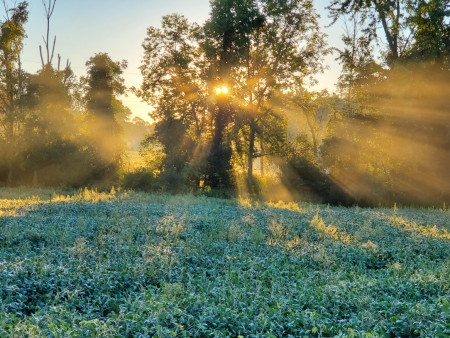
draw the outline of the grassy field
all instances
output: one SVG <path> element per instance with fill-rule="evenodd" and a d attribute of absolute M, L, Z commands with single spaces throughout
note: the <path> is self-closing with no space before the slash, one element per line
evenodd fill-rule
<path fill-rule="evenodd" d="M 445 336 L 450 334 L 450 214 L 448 210 L 414 209 L 375 209 L 345 208 L 308 204 L 273 204 L 211 199 L 203 197 L 152 195 L 120 192 L 102 193 L 86 190 L 66 195 L 44 190 L 0 189 L 0 337 L 29 336 L 240 336 L 349 336 L 353 337 L 390 336 Z"/>

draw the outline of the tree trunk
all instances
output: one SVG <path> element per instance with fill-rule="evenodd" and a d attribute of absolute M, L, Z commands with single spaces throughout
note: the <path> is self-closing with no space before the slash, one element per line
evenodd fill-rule
<path fill-rule="evenodd" d="M 254 121 L 252 120 L 250 124 L 249 146 L 247 155 L 248 157 L 248 166 L 247 177 L 250 183 L 253 179 L 253 162 L 254 154 L 255 134 Z"/>
<path fill-rule="evenodd" d="M 12 185 L 13 177 L 13 163 L 14 147 L 15 145 L 13 141 L 15 136 L 14 133 L 14 122 L 12 117 L 14 116 L 13 112 L 10 110 L 11 104 L 8 108 L 9 112 L 10 120 L 8 123 L 8 128 L 6 133 L 7 137 L 6 141 L 8 146 L 7 153 L 6 155 L 8 160 L 8 173 L 7 182 L 8 186 Z"/>
<path fill-rule="evenodd" d="M 393 60 L 398 60 L 399 56 L 398 49 L 398 27 L 394 27 L 392 27 L 392 33 L 390 30 L 387 22 L 385 9 L 381 3 L 382 2 L 375 2 L 377 11 L 379 15 L 382 25 L 389 47 L 390 51 L 391 51 Z M 399 22 L 400 12 L 400 5 L 398 0 L 396 6 L 396 11 L 395 24 L 398 26 Z"/>
<path fill-rule="evenodd" d="M 261 154 L 260 159 L 260 163 L 261 175 L 263 178 L 265 174 L 264 169 L 264 156 L 263 158 L 264 150 L 264 142 L 261 138 L 260 142 Z"/>
<path fill-rule="evenodd" d="M 10 186 L 12 185 L 13 175 L 13 167 L 11 161 L 11 160 L 9 161 L 8 170 L 7 185 Z"/>
<path fill-rule="evenodd" d="M 311 134 L 313 142 L 314 153 L 317 157 L 318 155 L 318 147 L 315 133 L 314 128 L 310 120 L 310 119 L 307 114 L 305 114 L 307 123 L 310 129 Z"/>
<path fill-rule="evenodd" d="M 213 137 L 212 146 L 213 150 L 218 148 L 222 142 L 225 127 L 226 123 L 226 110 L 223 102 L 219 102 L 218 112 L 215 120 L 214 133 Z"/>
<path fill-rule="evenodd" d="M 207 163 L 207 171 L 205 183 L 213 189 L 218 188 L 229 188 L 231 183 L 231 177 L 230 173 L 231 167 L 231 149 L 225 144 L 223 144 L 223 138 L 228 119 L 229 109 L 225 102 L 219 102 L 218 113 L 215 120 L 215 125 L 213 138 Z"/>

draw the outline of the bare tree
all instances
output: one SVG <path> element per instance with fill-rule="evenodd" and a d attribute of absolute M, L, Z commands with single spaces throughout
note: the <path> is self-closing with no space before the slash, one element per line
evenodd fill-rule
<path fill-rule="evenodd" d="M 52 63 L 56 41 L 56 36 L 54 36 L 52 48 L 50 53 L 50 46 L 49 42 L 50 34 L 50 21 L 51 17 L 53 14 L 56 3 L 56 0 L 42 0 L 42 3 L 44 7 L 46 16 L 47 24 L 46 37 L 43 36 L 43 39 L 46 50 L 46 61 L 47 61 L 46 65 L 48 65 Z M 45 65 L 41 46 L 39 46 L 40 54 L 42 65 L 43 68 Z"/>

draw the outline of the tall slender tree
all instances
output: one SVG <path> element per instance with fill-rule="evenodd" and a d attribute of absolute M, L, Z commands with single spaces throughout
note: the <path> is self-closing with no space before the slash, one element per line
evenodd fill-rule
<path fill-rule="evenodd" d="M 210 68 L 210 82 L 218 86 L 232 87 L 234 84 L 233 73 L 245 62 L 248 51 L 248 47 L 251 43 L 251 36 L 264 25 L 264 18 L 258 7 L 257 3 L 253 0 L 240 1 L 236 0 L 216 0 L 211 3 L 211 16 L 205 27 L 205 41 L 203 45 L 205 49 L 207 58 L 211 59 Z M 218 97 L 217 109 L 214 115 L 214 128 L 206 173 L 206 182 L 212 188 L 226 188 L 231 186 L 231 157 L 232 151 L 228 142 L 223 142 L 224 133 L 228 124 L 232 122 L 235 108 L 223 95 Z"/>
<path fill-rule="evenodd" d="M 169 15 L 162 18 L 161 28 L 149 27 L 147 33 L 147 37 L 143 43 L 144 51 L 143 63 L 141 69 L 143 76 L 143 82 L 141 88 L 135 91 L 137 95 L 154 107 L 150 115 L 156 122 L 156 134 L 146 140 L 144 144 L 148 145 L 157 143 L 162 146 L 166 154 L 161 170 L 172 177 L 180 176 L 192 166 L 194 150 L 203 148 L 204 139 L 209 132 L 210 108 L 208 101 L 208 87 L 204 77 L 205 62 L 202 58 L 202 53 L 199 43 L 201 31 L 199 26 L 188 23 L 187 19 L 180 15 Z"/>
<path fill-rule="evenodd" d="M 252 180 L 253 159 L 271 153 L 261 151 L 257 152 L 255 146 L 257 136 L 263 144 L 270 146 L 270 142 L 277 140 L 270 136 L 271 132 L 269 127 L 273 122 L 274 115 L 281 115 L 279 94 L 292 91 L 294 87 L 306 84 L 313 80 L 312 76 L 322 70 L 321 60 L 329 51 L 325 42 L 325 36 L 320 31 L 318 17 L 311 0 L 299 0 L 285 1 L 273 0 L 259 2 L 259 8 L 260 14 L 263 19 L 263 26 L 251 33 L 244 55 L 244 59 L 237 69 L 235 77 L 241 102 L 244 106 L 243 110 L 248 128 L 248 145 L 247 156 L 248 182 Z"/>
<path fill-rule="evenodd" d="M 41 45 L 39 47 L 41 60 L 43 69 L 45 65 L 51 65 L 53 60 L 56 42 L 56 36 L 54 36 L 53 43 L 54 44 L 50 45 L 50 21 L 54 11 L 56 3 L 56 0 L 41 0 L 45 11 L 46 17 L 46 37 L 43 36 L 43 41 L 45 46 L 46 58 L 44 62 L 44 58 Z"/>
<path fill-rule="evenodd" d="M 98 53 L 87 61 L 88 74 L 85 80 L 86 84 L 87 121 L 87 127 L 89 135 L 94 144 L 95 149 L 106 165 L 107 172 L 105 175 L 112 179 L 116 178 L 118 168 L 123 150 L 123 144 L 120 134 L 120 128 L 115 116 L 114 101 L 118 99 L 117 96 L 123 94 L 125 90 L 124 80 L 122 76 L 123 72 L 127 65 L 126 61 L 118 62 L 112 61 L 108 54 L 104 53 Z"/>
<path fill-rule="evenodd" d="M 5 139 L 8 170 L 7 182 L 11 184 L 13 177 L 13 161 L 14 153 L 17 148 L 18 132 L 23 116 L 20 103 L 23 92 L 23 83 L 24 75 L 21 66 L 21 53 L 25 36 L 24 25 L 28 18 L 28 3 L 25 1 L 18 4 L 15 8 L 9 9 L 3 0 L 5 10 L 6 20 L 1 24 L 0 31 L 0 126 L 3 130 L 0 134 Z"/>

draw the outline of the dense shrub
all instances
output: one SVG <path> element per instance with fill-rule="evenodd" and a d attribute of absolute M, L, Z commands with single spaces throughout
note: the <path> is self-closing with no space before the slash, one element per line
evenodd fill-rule
<path fill-rule="evenodd" d="M 334 205 L 340 205 L 349 206 L 354 205 L 357 201 L 336 184 L 329 176 L 308 160 L 302 157 L 295 156 L 283 164 L 281 168 L 282 177 L 282 181 L 286 187 L 299 195 L 302 200 L 322 203 Z"/>
<path fill-rule="evenodd" d="M 125 189 L 129 189 L 139 191 L 146 191 L 146 192 L 158 190 L 158 186 L 153 172 L 143 169 L 140 170 L 124 174 L 124 177 L 122 179 L 122 185 Z"/>

